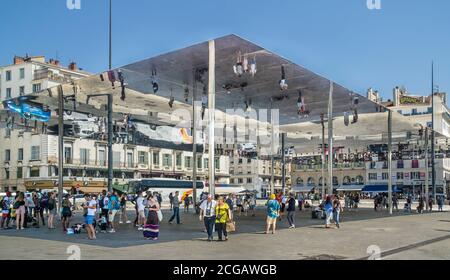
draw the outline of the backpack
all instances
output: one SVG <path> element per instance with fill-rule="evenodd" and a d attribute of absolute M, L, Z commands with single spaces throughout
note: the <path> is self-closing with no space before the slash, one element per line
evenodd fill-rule
<path fill-rule="evenodd" d="M 40 202 L 40 204 L 39 202 L 41 208 L 45 208 L 44 209 L 49 207 L 48 203 L 48 199 L 47 197 L 43 197 Z M 52 210 L 51 208 L 50 210 Z"/>
<path fill-rule="evenodd" d="M 104 205 L 104 197 L 102 197 L 98 200 L 99 206 L 99 208 L 103 209 Z"/>
<path fill-rule="evenodd" d="M 46 204 L 49 211 L 50 209 L 50 211 L 54 209 L 55 207 L 55 203 L 53 199 L 51 200 L 46 200 Z M 41 203 L 41 207 L 44 208 L 46 208 L 42 206 L 42 200 Z"/>

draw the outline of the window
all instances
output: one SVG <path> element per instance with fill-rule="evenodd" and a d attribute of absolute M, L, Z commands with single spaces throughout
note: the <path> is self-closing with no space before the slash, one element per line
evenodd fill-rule
<path fill-rule="evenodd" d="M 19 89 L 19 95 L 22 96 L 25 94 L 25 87 L 24 86 L 20 86 Z"/>
<path fill-rule="evenodd" d="M 242 164 L 243 161 L 242 158 L 239 158 L 238 163 L 241 164 Z"/>
<path fill-rule="evenodd" d="M 10 70 L 9 70 L 5 72 L 5 75 L 6 81 L 11 81 L 12 77 L 12 74 Z"/>
<path fill-rule="evenodd" d="M 373 181 L 376 180 L 377 180 L 377 173 L 370 173 L 368 174 L 369 180 Z"/>
<path fill-rule="evenodd" d="M 121 152 L 113 152 L 113 166 L 116 167 L 121 167 L 120 165 L 121 161 L 120 156 L 121 158 Z"/>
<path fill-rule="evenodd" d="M 87 149 L 80 149 L 80 164 L 84 165 L 88 165 L 89 163 L 89 150 Z"/>
<path fill-rule="evenodd" d="M 402 172 L 397 172 L 397 175 L 396 176 L 398 180 L 400 180 L 404 178 L 403 175 L 405 174 Z"/>
<path fill-rule="evenodd" d="M 19 77 L 20 79 L 24 79 L 25 77 L 25 68 L 20 68 L 19 71 Z"/>
<path fill-rule="evenodd" d="M 193 157 L 187 156 L 185 156 L 185 167 L 187 168 L 191 168 L 192 164 L 191 162 L 192 158 Z"/>
<path fill-rule="evenodd" d="M 32 146 L 31 149 L 31 156 L 30 160 L 35 161 L 39 161 L 40 159 L 40 146 Z"/>
<path fill-rule="evenodd" d="M 148 164 L 148 153 L 144 151 L 139 151 L 138 154 L 138 160 L 139 164 Z"/>
<path fill-rule="evenodd" d="M 202 169 L 202 158 L 203 157 L 199 156 L 197 158 L 197 167 L 198 169 Z"/>
<path fill-rule="evenodd" d="M 427 113 L 431 114 L 433 110 L 433 108 L 432 107 L 428 107 L 427 109 Z"/>
<path fill-rule="evenodd" d="M 98 151 L 99 155 L 99 160 L 98 164 L 101 166 L 106 166 L 106 151 L 102 149 Z M 119 152 L 119 156 L 120 158 L 120 154 Z"/>
<path fill-rule="evenodd" d="M 252 183 L 252 178 L 247 178 L 247 183 L 250 183 L 248 184 Z"/>
<path fill-rule="evenodd" d="M 219 158 L 215 158 L 215 169 L 220 169 L 220 159 Z"/>
<path fill-rule="evenodd" d="M 172 165 L 172 155 L 170 154 L 163 154 L 163 166 L 166 167 L 171 167 Z"/>
<path fill-rule="evenodd" d="M 10 88 L 6 88 L 6 99 L 11 99 L 12 91 L 12 89 Z"/>
<path fill-rule="evenodd" d="M 410 176 L 412 180 L 419 180 L 420 178 L 420 172 L 411 172 Z"/>
<path fill-rule="evenodd" d="M 412 115 L 418 115 L 418 111 L 415 107 L 415 109 L 412 109 Z"/>
<path fill-rule="evenodd" d="M 412 160 L 412 168 L 419 168 L 419 161 L 417 160 Z"/>
<path fill-rule="evenodd" d="M 24 152 L 23 148 L 19 148 L 18 151 L 18 161 L 23 161 L 23 158 Z"/>
<path fill-rule="evenodd" d="M 209 162 L 208 158 L 205 158 L 204 161 L 204 165 L 205 169 L 209 168 Z"/>
<path fill-rule="evenodd" d="M 239 178 L 238 181 L 239 184 L 242 184 L 243 183 L 243 179 L 241 178 Z"/>
<path fill-rule="evenodd" d="M 33 93 L 36 93 L 41 91 L 41 84 L 39 83 L 37 84 L 33 84 Z"/>
<path fill-rule="evenodd" d="M 8 168 L 5 168 L 5 179 L 8 179 L 6 180 L 10 179 L 10 173 Z"/>
<path fill-rule="evenodd" d="M 153 152 L 153 165 L 158 166 L 159 166 L 159 161 L 160 163 L 159 156 L 159 152 Z"/>
<path fill-rule="evenodd" d="M 249 157 L 247 160 L 247 163 L 251 164 L 249 163 L 251 163 L 251 159 Z"/>
<path fill-rule="evenodd" d="M 399 169 L 403 169 L 404 168 L 404 164 L 403 160 L 398 160 L 397 163 L 397 168 Z"/>
<path fill-rule="evenodd" d="M 389 178 L 389 173 L 382 173 L 382 180 L 388 180 Z"/>
<path fill-rule="evenodd" d="M 134 168 L 134 161 L 133 152 L 127 152 L 127 164 L 128 168 Z"/>
<path fill-rule="evenodd" d="M 32 167 L 30 170 L 30 177 L 40 177 L 40 171 L 39 167 Z"/>
<path fill-rule="evenodd" d="M 17 179 L 22 179 L 23 177 L 23 167 L 17 167 L 17 173 L 16 175 Z"/>
<path fill-rule="evenodd" d="M 11 136 L 11 129 L 6 127 L 5 128 L 5 138 L 7 138 Z"/>
<path fill-rule="evenodd" d="M 177 153 L 176 156 L 176 167 L 181 167 L 182 165 L 182 157 L 181 153 Z"/>
<path fill-rule="evenodd" d="M 64 162 L 67 164 L 72 164 L 72 147 L 64 147 Z"/>
<path fill-rule="evenodd" d="M 5 152 L 5 161 L 10 161 L 11 159 L 11 151 L 8 149 L 6 149 Z"/>

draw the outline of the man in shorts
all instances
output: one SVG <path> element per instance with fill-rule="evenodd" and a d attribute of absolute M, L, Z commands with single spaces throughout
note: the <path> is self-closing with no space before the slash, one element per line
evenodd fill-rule
<path fill-rule="evenodd" d="M 86 201 L 86 205 L 84 205 L 84 208 L 88 210 L 87 211 L 85 218 L 85 224 L 88 235 L 88 239 L 92 240 L 96 240 L 95 230 L 93 226 L 95 220 L 95 216 L 97 207 L 97 203 L 91 196 L 87 195 L 85 197 Z"/>
<path fill-rule="evenodd" d="M 138 215 L 138 223 L 139 227 L 138 230 L 144 230 L 145 214 L 145 209 L 143 193 L 141 191 L 138 193 L 138 197 L 136 200 L 136 204 Z"/>
<path fill-rule="evenodd" d="M 266 230 L 265 234 L 269 234 L 270 228 L 272 225 L 272 234 L 274 234 L 276 229 L 276 221 L 280 214 L 280 205 L 276 198 L 275 194 L 270 195 L 270 199 L 267 204 L 267 217 L 266 224 L 267 222 Z"/>
<path fill-rule="evenodd" d="M 116 224 L 115 223 L 115 216 L 119 210 L 120 208 L 119 199 L 117 191 L 115 191 L 109 198 L 109 206 L 108 204 L 109 212 L 109 219 L 111 230 L 108 232 L 112 233 L 115 233 Z"/>

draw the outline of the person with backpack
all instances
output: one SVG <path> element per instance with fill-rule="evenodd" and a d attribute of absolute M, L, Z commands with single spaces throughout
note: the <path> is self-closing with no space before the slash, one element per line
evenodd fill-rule
<path fill-rule="evenodd" d="M 171 211 L 173 208 L 173 193 L 170 193 L 169 195 L 170 209 Z"/>
<path fill-rule="evenodd" d="M 10 216 L 12 200 L 11 194 L 8 190 L 8 192 L 6 192 L 6 196 L 2 198 L 1 203 L 2 214 L 1 221 L 1 229 L 8 229 L 9 227 L 10 220 Z M 6 226 L 5 224 L 6 222 Z"/>
<path fill-rule="evenodd" d="M 57 213 L 56 200 L 56 193 L 52 192 L 47 196 L 48 195 L 46 195 L 42 197 L 41 202 L 41 208 L 46 207 L 48 211 L 48 219 L 47 223 L 48 225 L 48 229 L 55 229 L 54 222 L 54 217 L 55 217 Z"/>
<path fill-rule="evenodd" d="M 40 201 L 38 196 L 37 193 L 34 193 L 33 196 L 33 202 L 35 206 L 34 209 L 34 215 L 36 219 L 36 224 L 39 228 L 40 220 L 42 220 L 42 225 L 45 226 L 45 222 L 43 214 L 43 210 L 40 205 Z"/>
<path fill-rule="evenodd" d="M 72 215 L 70 196 L 69 194 L 66 194 L 63 199 L 61 205 L 61 212 L 63 229 L 64 233 L 66 233 L 68 228 L 69 228 L 70 223 L 70 219 Z"/>
<path fill-rule="evenodd" d="M 106 223 L 109 224 L 108 217 L 109 219 L 109 199 L 108 195 L 110 195 L 110 193 L 107 194 L 106 190 L 104 190 L 103 189 L 102 194 L 98 201 L 101 214 L 100 216 L 105 218 L 106 219 Z"/>

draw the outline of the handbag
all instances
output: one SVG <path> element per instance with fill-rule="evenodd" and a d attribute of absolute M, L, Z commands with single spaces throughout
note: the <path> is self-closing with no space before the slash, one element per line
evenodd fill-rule
<path fill-rule="evenodd" d="M 163 219 L 163 215 L 161 210 L 159 209 L 157 212 L 158 220 L 161 222 Z"/>
<path fill-rule="evenodd" d="M 232 222 L 227 222 L 226 224 L 226 228 L 227 232 L 235 232 L 236 230 L 236 225 L 234 221 L 230 221 Z"/>

